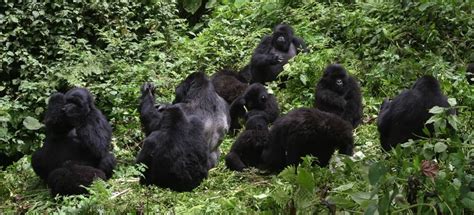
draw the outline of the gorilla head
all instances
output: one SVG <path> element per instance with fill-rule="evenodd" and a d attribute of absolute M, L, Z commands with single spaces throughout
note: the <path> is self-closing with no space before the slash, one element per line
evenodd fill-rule
<path fill-rule="evenodd" d="M 256 115 L 249 117 L 249 118 L 246 122 L 245 128 L 247 129 L 245 130 L 268 130 L 268 126 L 267 117 L 264 115 L 258 114 L 260 115 Z"/>
<path fill-rule="evenodd" d="M 93 99 L 91 93 L 87 89 L 83 88 L 73 88 L 65 94 L 66 105 L 65 103 L 63 110 L 65 114 L 71 123 L 77 124 L 83 121 L 90 112 L 91 110 L 95 108 Z"/>
<path fill-rule="evenodd" d="M 274 29 L 274 31 L 272 37 L 272 43 L 273 47 L 274 47 L 281 51 L 288 51 L 292 42 L 293 34 L 293 30 L 289 25 L 283 24 L 278 24 Z"/>
<path fill-rule="evenodd" d="M 441 91 L 439 83 L 433 76 L 425 75 L 418 79 L 413 86 L 412 89 L 415 89 L 421 92 L 427 93 L 431 93 L 436 94 L 440 93 Z"/>
<path fill-rule="evenodd" d="M 341 65 L 337 64 L 332 64 L 327 67 L 324 72 L 321 82 L 323 82 L 327 88 L 339 94 L 340 95 L 344 95 L 348 90 L 347 84 L 348 82 L 348 77 L 347 72 Z"/>
<path fill-rule="evenodd" d="M 172 103 L 174 104 L 182 102 L 184 102 L 189 99 L 200 97 L 200 95 L 196 95 L 200 93 L 207 92 L 199 89 L 205 89 L 209 84 L 210 83 L 206 76 L 203 72 L 196 72 L 191 74 L 188 77 L 176 87 L 175 98 L 175 99 Z"/>
<path fill-rule="evenodd" d="M 262 84 L 258 83 L 254 83 L 248 87 L 244 93 L 245 105 L 248 110 L 259 109 L 259 110 L 263 110 L 265 109 L 267 100 L 269 96 L 267 91 L 265 87 Z"/>

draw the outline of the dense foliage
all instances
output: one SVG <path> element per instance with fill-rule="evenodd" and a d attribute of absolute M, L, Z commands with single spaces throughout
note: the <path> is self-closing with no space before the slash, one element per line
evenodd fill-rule
<path fill-rule="evenodd" d="M 0 210 L 7 212 L 102 212 L 106 211 L 226 213 L 278 212 L 321 213 L 340 211 L 371 214 L 377 213 L 468 214 L 474 210 L 474 175 L 473 126 L 474 88 L 468 85 L 465 76 L 466 64 L 474 61 L 473 3 L 460 1 L 431 1 L 392 3 L 318 3 L 311 1 L 212 1 L 212 12 L 201 20 L 200 27 L 192 26 L 179 17 L 175 1 L 163 1 L 74 3 L 6 2 L 0 4 L 0 60 L 1 64 L 0 87 L 0 153 L 9 155 L 24 154 L 23 158 L 0 173 Z M 356 152 L 354 157 L 336 156 L 329 169 L 310 166 L 311 157 L 298 167 L 290 167 L 277 176 L 263 175 L 255 170 L 239 173 L 228 171 L 222 162 L 210 172 L 209 178 L 191 193 L 178 193 L 154 187 L 143 187 L 138 184 L 138 176 L 143 167 L 133 165 L 142 137 L 137 109 L 140 85 L 145 81 L 155 81 L 160 101 L 172 101 L 174 87 L 189 73 L 202 70 L 210 74 L 221 68 L 240 68 L 249 62 L 252 51 L 265 33 L 270 33 L 273 26 L 282 22 L 292 24 L 298 36 L 305 39 L 311 51 L 292 59 L 283 72 L 290 77 L 285 89 L 276 88 L 276 83 L 269 85 L 285 112 L 294 108 L 312 105 L 315 84 L 327 63 L 340 62 L 361 82 L 364 99 L 364 123 L 355 130 Z M 113 178 L 107 182 L 99 181 L 90 188 L 91 195 L 60 198 L 51 198 L 45 185 L 33 172 L 30 165 L 30 154 L 43 143 L 44 129 L 41 122 L 48 97 L 52 92 L 65 90 L 73 86 L 88 87 L 96 97 L 96 102 L 112 124 L 114 131 L 113 145 L 119 164 Z M 430 110 L 436 115 L 428 122 L 435 124 L 436 132 L 432 138 L 409 142 L 389 153 L 381 152 L 375 122 L 379 105 L 384 98 L 392 97 L 412 84 L 422 74 L 431 74 L 437 78 L 458 114 L 450 117 L 442 107 Z M 221 148 L 225 155 L 235 138 L 228 135 Z"/>

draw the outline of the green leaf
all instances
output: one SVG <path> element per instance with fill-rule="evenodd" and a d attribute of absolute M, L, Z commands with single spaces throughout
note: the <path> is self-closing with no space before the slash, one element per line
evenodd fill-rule
<path fill-rule="evenodd" d="M 300 81 L 304 84 L 302 85 L 306 85 L 306 84 L 308 80 L 307 81 L 307 76 L 305 74 L 301 74 L 300 77 Z"/>
<path fill-rule="evenodd" d="M 315 183 L 311 173 L 306 169 L 304 168 L 298 168 L 298 172 L 297 176 L 296 181 L 300 186 L 309 191 L 311 191 L 314 189 L 314 185 Z"/>
<path fill-rule="evenodd" d="M 32 117 L 29 116 L 24 119 L 23 124 L 28 130 L 37 130 L 42 127 L 42 124 L 36 119 Z"/>
<path fill-rule="evenodd" d="M 371 215 L 378 214 L 378 208 L 376 203 L 371 203 L 367 208 L 364 214 L 365 215 Z"/>
<path fill-rule="evenodd" d="M 388 171 L 388 169 L 383 163 L 379 162 L 370 166 L 368 175 L 370 184 L 373 185 L 377 184 L 382 176 L 384 176 Z"/>
<path fill-rule="evenodd" d="M 438 153 L 445 151 L 448 147 L 445 143 L 439 142 L 437 142 L 434 147 L 434 151 Z"/>
<path fill-rule="evenodd" d="M 439 114 L 443 112 L 444 112 L 444 108 L 437 106 L 435 106 L 429 110 L 429 113 L 435 114 Z"/>
<path fill-rule="evenodd" d="M 467 208 L 472 210 L 473 208 L 474 210 L 474 192 L 469 192 L 466 197 L 461 200 L 461 203 Z"/>
<path fill-rule="evenodd" d="M 244 5 L 247 1 L 248 0 L 235 0 L 234 5 L 235 7 L 239 8 Z"/>
<path fill-rule="evenodd" d="M 371 203 L 369 202 L 374 201 L 378 199 L 378 195 L 374 195 L 371 199 L 371 193 L 369 192 L 358 192 L 350 194 L 351 198 L 357 203 L 362 206 L 366 206 L 366 207 Z"/>
<path fill-rule="evenodd" d="M 340 186 L 333 189 L 335 191 L 345 191 L 351 189 L 353 187 L 354 183 L 350 182 L 352 183 L 345 184 Z"/>
<path fill-rule="evenodd" d="M 448 102 L 450 105 L 451 106 L 456 106 L 457 104 L 457 102 L 455 98 L 448 98 Z"/>
<path fill-rule="evenodd" d="M 183 7 L 188 13 L 194 14 L 199 8 L 201 6 L 202 2 L 201 0 L 184 0 L 182 1 Z"/>

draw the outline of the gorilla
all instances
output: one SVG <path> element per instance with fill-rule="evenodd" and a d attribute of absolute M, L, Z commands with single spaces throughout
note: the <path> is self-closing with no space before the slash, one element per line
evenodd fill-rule
<path fill-rule="evenodd" d="M 278 172 L 290 165 L 296 165 L 302 162 L 301 158 L 307 155 L 311 155 L 317 158 L 317 164 L 323 167 L 327 166 L 329 161 L 336 149 L 342 154 L 353 155 L 353 143 L 352 128 L 350 124 L 336 115 L 313 108 L 300 108 L 291 111 L 286 115 L 276 120 L 270 130 L 269 141 L 264 146 L 262 153 L 262 168 L 274 172 Z"/>
<path fill-rule="evenodd" d="M 266 89 L 262 84 L 258 83 L 254 83 L 249 86 L 242 95 L 236 98 L 230 107 L 231 129 L 240 129 L 239 118 L 249 118 L 249 115 L 262 115 L 266 117 L 268 123 L 274 122 L 279 115 L 279 108 L 278 104 L 274 95 L 268 93 Z"/>
<path fill-rule="evenodd" d="M 204 125 L 204 136 L 207 141 L 210 152 L 209 157 L 209 168 L 216 166 L 220 155 L 219 147 L 225 135 L 229 129 L 230 125 L 229 107 L 225 100 L 217 94 L 212 83 L 204 73 L 200 72 L 196 72 L 191 74 L 182 82 L 177 86 L 175 98 L 173 104 L 179 105 L 187 116 L 195 115 Z"/>
<path fill-rule="evenodd" d="M 377 121 L 378 130 L 380 135 L 380 141 L 383 149 L 387 151 L 399 144 L 403 143 L 411 139 L 418 139 L 419 137 L 426 136 L 423 132 L 423 128 L 425 127 L 425 123 L 432 115 L 428 110 L 435 106 L 450 107 L 446 97 L 441 91 L 438 81 L 433 76 L 423 76 L 417 80 L 411 89 L 402 92 L 391 101 L 387 100 L 384 101 L 381 106 Z M 430 132 L 434 131 L 433 125 L 430 124 L 426 126 Z"/>
<path fill-rule="evenodd" d="M 46 138 L 43 146 L 34 153 L 32 157 L 32 166 L 35 172 L 41 179 L 46 181 L 51 190 L 51 194 L 69 195 L 86 193 L 86 190 L 80 186 L 89 186 L 95 178 L 107 179 L 111 177 L 116 163 L 114 155 L 109 152 L 112 130 L 110 125 L 100 110 L 95 107 L 92 95 L 86 88 L 73 88 L 65 94 L 59 93 L 55 93 L 50 97 L 44 121 L 46 128 Z"/>
<path fill-rule="evenodd" d="M 314 107 L 318 108 L 319 110 L 335 114 L 347 121 L 355 128 L 361 123 L 362 113 L 362 98 L 360 88 L 356 80 L 351 76 L 347 72 L 341 65 L 333 64 L 326 68 L 321 79 L 316 86 Z"/>
<path fill-rule="evenodd" d="M 212 83 L 218 95 L 222 97 L 229 105 L 239 96 L 243 93 L 248 86 L 248 83 L 246 83 L 246 79 L 239 74 L 233 71 L 229 70 L 221 70 L 213 75 L 211 78 Z"/>
<path fill-rule="evenodd" d="M 307 47 L 302 39 L 295 36 L 291 26 L 284 24 L 280 24 L 275 27 L 272 35 L 266 35 L 254 51 L 248 70 L 250 70 L 251 78 L 251 83 L 261 83 L 263 84 L 275 80 L 279 73 L 283 71 L 283 67 L 287 62 L 301 51 L 307 51 Z"/>
<path fill-rule="evenodd" d="M 466 72 L 466 77 L 469 84 L 472 85 L 474 82 L 474 63 L 469 63 Z"/>
<path fill-rule="evenodd" d="M 257 167 L 261 162 L 261 154 L 263 149 L 263 145 L 267 144 L 269 132 L 267 120 L 265 116 L 261 115 L 254 115 L 249 118 L 246 123 L 246 130 L 241 133 L 236 140 L 232 146 L 230 152 L 226 155 L 225 159 L 226 165 L 229 169 L 237 171 L 241 171 L 245 168 L 250 167 Z"/>
<path fill-rule="evenodd" d="M 179 104 L 171 105 L 162 105 L 155 109 L 154 85 L 146 83 L 142 86 L 142 95 L 139 109 L 141 117 L 143 126 L 147 135 L 142 148 L 137 157 L 136 163 L 144 164 L 147 167 L 143 175 L 140 179 L 140 183 L 148 185 L 153 184 L 163 187 L 169 188 L 176 191 L 190 191 L 199 185 L 208 176 L 208 162 L 209 150 L 207 141 L 204 135 L 204 125 L 199 118 L 193 115 L 188 115 L 184 113 L 182 108 Z"/>

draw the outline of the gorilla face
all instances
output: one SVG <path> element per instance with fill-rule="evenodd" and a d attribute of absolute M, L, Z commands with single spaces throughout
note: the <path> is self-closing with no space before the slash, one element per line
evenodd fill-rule
<path fill-rule="evenodd" d="M 83 88 L 76 88 L 67 92 L 65 96 L 66 102 L 64 106 L 63 110 L 65 114 L 72 122 L 76 122 L 81 121 L 88 115 L 91 110 L 93 103 L 92 97 L 90 93 L 90 92 Z"/>
<path fill-rule="evenodd" d="M 347 91 L 348 76 L 346 71 L 342 66 L 335 64 L 337 65 L 332 65 L 326 68 L 324 72 L 323 79 L 328 88 L 336 92 L 341 95 L 345 94 Z"/>
<path fill-rule="evenodd" d="M 273 47 L 274 47 L 281 51 L 287 52 L 289 49 L 292 42 L 293 35 L 293 31 L 291 27 L 287 25 L 282 24 L 277 26 L 276 27 L 272 36 L 272 43 Z"/>
<path fill-rule="evenodd" d="M 261 110 L 265 109 L 265 105 L 269 96 L 265 88 L 262 84 L 258 83 L 254 83 L 248 87 L 247 91 L 245 94 L 245 107 L 250 110 L 257 109 L 261 109 Z"/>

